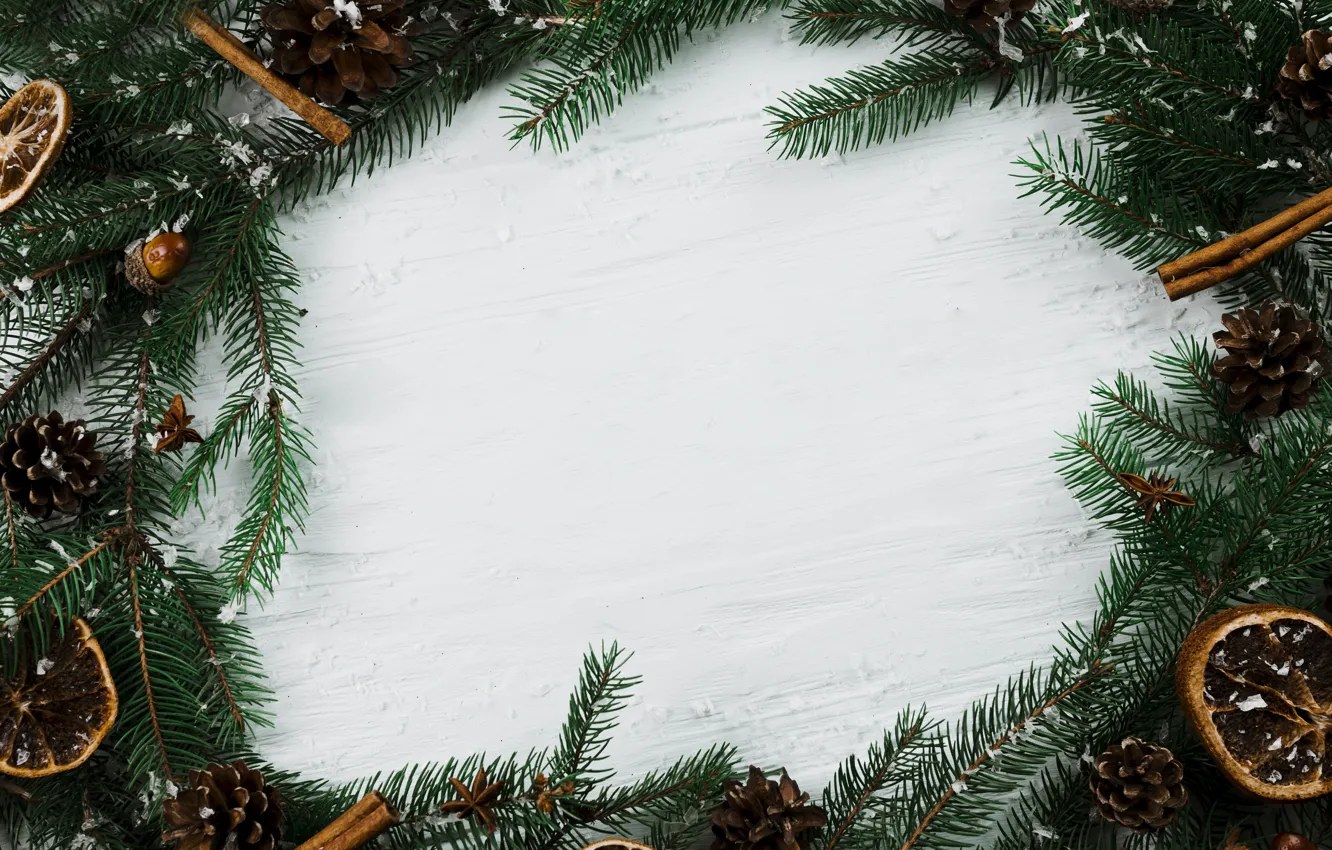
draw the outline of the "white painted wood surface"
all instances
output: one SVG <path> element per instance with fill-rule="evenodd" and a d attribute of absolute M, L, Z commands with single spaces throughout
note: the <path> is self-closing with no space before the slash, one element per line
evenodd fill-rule
<path fill-rule="evenodd" d="M 1141 370 L 1175 333 L 1208 330 L 1214 310 L 1168 305 L 1156 284 L 1019 198 L 1012 164 L 1033 136 L 1078 133 L 1067 107 L 971 108 L 902 142 L 808 163 L 778 160 L 766 147 L 763 108 L 785 91 L 883 56 L 879 45 L 814 49 L 795 43 L 774 15 L 700 42 L 569 154 L 509 149 L 500 86 L 482 96 L 420 154 L 288 217 L 288 245 L 304 276 L 304 419 L 319 444 L 308 527 L 273 599 L 248 611 L 278 693 L 274 728 L 258 738 L 267 757 L 314 775 L 343 780 L 413 761 L 552 745 L 585 647 L 617 639 L 637 652 L 631 669 L 645 677 L 612 750 L 617 765 L 631 775 L 718 740 L 731 740 L 750 761 L 788 768 L 814 790 L 847 754 L 862 751 L 905 704 L 925 702 L 946 717 L 1049 650 L 1060 622 L 1087 616 L 1108 549 L 1064 489 L 1049 457 L 1089 403 L 1088 388 L 1121 366 Z M 206 559 L 235 520 L 244 492 L 225 485 L 197 538 Z"/>

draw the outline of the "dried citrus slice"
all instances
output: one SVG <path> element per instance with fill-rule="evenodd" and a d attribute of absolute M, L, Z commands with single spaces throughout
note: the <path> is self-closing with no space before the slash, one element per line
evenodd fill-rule
<path fill-rule="evenodd" d="M 1213 616 L 1190 632 L 1179 655 L 1175 683 L 1182 707 L 1216 763 L 1235 786 L 1264 799 L 1287 801 L 1308 799 L 1332 792 L 1332 646 L 1332 628 L 1316 616 L 1296 608 L 1268 604 L 1239 606 Z"/>
<path fill-rule="evenodd" d="M 72 112 L 67 93 L 61 86 L 51 80 L 36 80 L 20 88 L 0 109 L 0 214 L 22 202 L 60 154 L 70 125 Z"/>
<path fill-rule="evenodd" d="M 0 773 L 22 777 L 41 777 L 73 769 L 88 759 L 112 727 L 118 711 L 117 694 L 103 653 L 87 622 L 76 617 L 63 641 L 51 649 L 47 657 L 30 659 L 14 677 L 0 684 Z"/>
<path fill-rule="evenodd" d="M 653 848 L 639 842 L 621 838 L 606 838 L 594 842 L 584 847 L 583 850 L 653 850 Z"/>

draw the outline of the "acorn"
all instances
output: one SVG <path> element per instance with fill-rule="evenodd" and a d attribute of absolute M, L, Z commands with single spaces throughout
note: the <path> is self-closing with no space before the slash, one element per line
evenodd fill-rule
<path fill-rule="evenodd" d="M 1273 840 L 1270 850 L 1318 850 L 1317 846 L 1309 839 L 1302 835 L 1287 832 L 1278 834 Z"/>
<path fill-rule="evenodd" d="M 149 295 L 157 294 L 168 289 L 174 279 L 188 263 L 191 253 L 190 242 L 182 233 L 164 232 L 148 240 L 137 240 L 125 249 L 125 273 L 130 283 L 138 290 Z"/>

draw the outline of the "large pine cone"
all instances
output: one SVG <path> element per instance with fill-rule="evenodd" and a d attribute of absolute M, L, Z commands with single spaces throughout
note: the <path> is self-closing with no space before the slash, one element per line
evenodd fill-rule
<path fill-rule="evenodd" d="M 945 9 L 954 16 L 963 18 L 976 29 L 982 31 L 994 28 L 1004 15 L 1008 15 L 1008 25 L 1016 24 L 1028 12 L 1034 8 L 1036 0 L 945 0 Z"/>
<path fill-rule="evenodd" d="M 53 411 L 45 417 L 33 415 L 6 430 L 4 442 L 0 447 L 0 479 L 12 502 L 38 518 L 48 518 L 54 509 L 66 514 L 77 513 L 85 499 L 96 493 L 98 477 L 106 472 L 103 455 L 94 449 L 96 435 L 86 429 L 83 419 L 66 422 L 58 412 Z"/>
<path fill-rule="evenodd" d="M 1189 798 L 1183 783 L 1183 766 L 1167 748 L 1129 737 L 1110 747 L 1094 760 L 1090 783 L 1098 811 L 1102 817 L 1141 833 L 1154 831 L 1171 823 Z"/>
<path fill-rule="evenodd" d="M 826 822 L 826 814 L 822 808 L 806 805 L 810 795 L 801 793 L 797 784 L 782 770 L 780 782 L 767 780 L 760 768 L 750 766 L 747 784 L 730 779 L 724 783 L 722 804 L 713 811 L 711 818 L 714 840 L 711 850 L 800 850 L 799 838 L 810 829 L 823 826 Z"/>
<path fill-rule="evenodd" d="M 403 10 L 406 0 L 289 0 L 264 6 L 259 17 L 274 42 L 271 64 L 274 70 L 292 81 L 308 96 L 315 97 L 329 105 L 338 105 L 350 93 L 361 98 L 369 98 L 398 82 L 396 67 L 410 63 L 412 51 L 408 38 L 409 17 Z"/>
<path fill-rule="evenodd" d="M 1214 362 L 1212 370 L 1216 377 L 1230 386 L 1225 411 L 1233 413 L 1244 412 L 1248 417 L 1278 416 L 1286 411 L 1307 406 L 1329 364 L 1319 327 L 1312 321 L 1300 317 L 1293 308 L 1269 302 L 1259 310 L 1245 308 L 1221 318 L 1226 330 L 1214 333 L 1214 341 L 1228 353 Z"/>
<path fill-rule="evenodd" d="M 261 773 L 238 761 L 230 765 L 209 764 L 204 771 L 191 770 L 189 774 L 190 789 L 180 792 L 164 805 L 164 818 L 169 827 L 162 835 L 163 842 L 183 850 L 275 850 L 281 840 L 283 821 L 282 801 L 278 789 L 266 784 Z"/>
<path fill-rule="evenodd" d="M 1307 117 L 1314 120 L 1325 119 L 1332 115 L 1332 59 L 1328 58 L 1332 51 L 1332 33 L 1311 29 L 1302 35 L 1302 45 L 1289 48 L 1286 62 L 1280 71 L 1276 87 L 1277 91 L 1282 97 L 1299 105 Z"/>

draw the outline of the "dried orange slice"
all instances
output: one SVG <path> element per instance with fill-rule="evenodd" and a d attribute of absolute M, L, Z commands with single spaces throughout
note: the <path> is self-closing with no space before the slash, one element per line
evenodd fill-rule
<path fill-rule="evenodd" d="M 1178 657 L 1176 688 L 1185 713 L 1218 766 L 1237 787 L 1256 796 L 1273 801 L 1305 800 L 1332 792 L 1332 666 L 1332 626 L 1307 611 L 1283 606 L 1263 604 L 1238 606 L 1213 616 L 1190 632 Z"/>
<path fill-rule="evenodd" d="M 21 203 L 60 154 L 71 122 L 72 111 L 67 93 L 55 82 L 43 79 L 34 81 L 20 88 L 0 109 L 0 214 Z"/>
<path fill-rule="evenodd" d="M 12 678 L 0 683 L 0 773 L 27 778 L 46 776 L 75 768 L 88 759 L 111 729 L 118 711 L 118 698 L 104 655 L 87 622 L 76 617 L 63 641 L 51 649 L 46 658 L 31 658 Z"/>
<path fill-rule="evenodd" d="M 619 838 L 606 838 L 594 842 L 584 847 L 583 850 L 652 850 L 654 849 L 645 844 L 627 839 Z"/>

